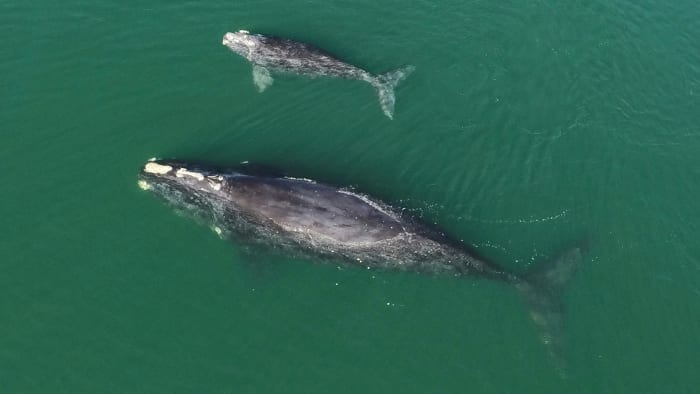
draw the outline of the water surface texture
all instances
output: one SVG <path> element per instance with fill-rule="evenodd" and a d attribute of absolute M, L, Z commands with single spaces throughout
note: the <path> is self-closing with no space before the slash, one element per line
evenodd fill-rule
<path fill-rule="evenodd" d="M 4 393 L 329 393 L 464 393 L 691 393 L 700 385 L 700 203 L 700 4 L 696 1 L 326 1 L 211 1 L 207 2 L 9 1 L 0 4 L 0 218 L 0 391 Z M 556 372 L 515 290 L 497 283 L 344 268 L 255 252 L 221 241 L 210 229 L 182 217 L 136 185 L 138 169 L 152 155 L 233 164 L 247 160 L 371 194 L 436 224 L 514 271 L 523 273 L 581 239 L 590 244 L 585 263 L 566 291 L 567 379 Z M 383 116 L 371 85 L 354 81 L 281 76 L 261 95 L 253 84 L 250 65 L 221 45 L 223 33 L 241 28 L 311 42 L 375 74 L 412 64 L 417 70 L 397 88 L 394 121 Z"/>

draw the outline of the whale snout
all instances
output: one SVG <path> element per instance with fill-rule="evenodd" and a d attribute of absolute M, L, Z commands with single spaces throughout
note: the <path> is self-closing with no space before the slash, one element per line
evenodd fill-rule
<path fill-rule="evenodd" d="M 222 45 L 228 45 L 235 42 L 236 35 L 234 33 L 228 32 L 223 36 Z"/>
<path fill-rule="evenodd" d="M 232 32 L 227 32 L 224 36 L 222 42 L 223 45 L 235 44 L 236 43 L 241 43 L 249 41 L 250 33 L 246 30 L 240 30 L 234 33 Z"/>
<path fill-rule="evenodd" d="M 142 189 L 149 190 L 156 185 L 168 185 L 171 187 L 177 187 L 184 190 L 188 189 L 199 190 L 208 190 L 217 191 L 221 189 L 223 178 L 216 173 L 202 166 L 191 166 L 175 161 L 171 161 L 151 159 L 142 167 L 138 184 Z"/>
<path fill-rule="evenodd" d="M 237 32 L 228 32 L 223 36 L 222 43 L 225 47 L 226 46 L 231 49 L 231 50 L 244 56 L 248 55 L 252 49 L 256 47 L 257 43 L 257 39 L 255 35 L 250 35 L 248 31 L 244 30 L 240 30 Z"/>

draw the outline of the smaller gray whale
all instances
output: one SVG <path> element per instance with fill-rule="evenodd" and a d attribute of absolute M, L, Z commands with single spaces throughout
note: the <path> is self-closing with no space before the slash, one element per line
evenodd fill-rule
<path fill-rule="evenodd" d="M 407 66 L 394 71 L 379 75 L 373 75 L 362 69 L 342 61 L 320 49 L 308 44 L 281 38 L 256 34 L 251 34 L 244 29 L 234 33 L 229 32 L 224 35 L 222 43 L 231 50 L 247 59 L 253 66 L 253 80 L 261 93 L 274 82 L 269 71 L 273 71 L 312 76 L 323 76 L 361 80 L 370 83 L 377 91 L 381 107 L 385 115 L 392 120 L 395 103 L 394 89 L 398 83 L 414 70 L 414 66 Z"/>
<path fill-rule="evenodd" d="M 565 285 L 573 275 L 582 258 L 582 248 L 575 247 L 529 273 L 514 273 L 477 254 L 466 245 L 380 201 L 352 191 L 308 180 L 274 175 L 256 175 L 252 173 L 172 160 L 152 160 L 144 164 L 139 176 L 138 186 L 154 193 L 179 210 L 207 224 L 222 238 L 245 244 L 257 244 L 288 255 L 304 256 L 315 261 L 336 263 L 366 268 L 480 278 L 501 282 L 516 289 L 529 307 L 530 316 L 539 330 L 542 340 L 559 367 L 563 366 L 563 310 L 560 295 Z"/>

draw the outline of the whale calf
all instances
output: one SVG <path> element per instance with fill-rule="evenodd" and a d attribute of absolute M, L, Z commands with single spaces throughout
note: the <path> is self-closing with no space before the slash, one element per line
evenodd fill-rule
<path fill-rule="evenodd" d="M 173 160 L 152 160 L 146 163 L 140 171 L 138 183 L 141 188 L 153 192 L 179 210 L 186 212 L 206 223 L 224 239 L 267 245 L 279 251 L 296 253 L 318 260 L 364 267 L 490 279 L 511 285 L 519 291 L 529 308 L 531 317 L 538 328 L 542 339 L 558 366 L 562 366 L 562 308 L 559 296 L 565 284 L 572 276 L 582 257 L 581 247 L 572 248 L 532 273 L 524 275 L 513 273 L 488 260 L 476 255 L 467 246 L 453 240 L 441 232 L 399 212 L 383 202 L 358 193 L 305 179 L 276 176 L 248 174 L 239 170 L 231 170 Z"/>
<path fill-rule="evenodd" d="M 311 76 L 325 76 L 366 81 L 372 85 L 377 91 L 382 110 L 387 117 L 393 118 L 395 102 L 394 89 L 397 84 L 415 69 L 410 65 L 385 74 L 373 75 L 362 69 L 342 61 L 320 49 L 308 44 L 287 39 L 257 34 L 251 34 L 244 29 L 237 32 L 229 32 L 224 35 L 222 43 L 231 50 L 247 59 L 253 66 L 253 80 L 261 93 L 274 82 L 270 71 L 283 72 Z"/>

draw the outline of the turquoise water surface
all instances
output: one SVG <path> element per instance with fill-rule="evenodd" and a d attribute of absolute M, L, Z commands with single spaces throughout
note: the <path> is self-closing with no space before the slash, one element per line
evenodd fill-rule
<path fill-rule="evenodd" d="M 0 393 L 694 393 L 700 385 L 700 242 L 697 238 L 700 220 L 700 3 L 689 1 L 364 1 L 287 1 L 133 2 L 71 1 L 4 2 L 0 7 L 0 166 L 2 234 L 0 244 Z M 280 168 L 293 175 L 351 187 L 408 210 L 517 273 L 550 259 L 571 243 L 586 240 L 589 246 L 585 262 L 565 292 L 568 362 L 566 379 L 556 372 L 515 290 L 494 282 L 353 269 L 243 250 L 239 245 L 223 242 L 208 228 L 181 216 L 136 186 L 138 170 L 150 156 L 209 161 L 225 166 L 247 161 Z M 242 29 L 310 42 L 376 74 L 412 64 L 417 70 L 397 88 L 394 121 L 383 116 L 371 85 L 355 81 L 281 76 L 261 95 L 252 81 L 250 64 L 221 45 L 223 33 Z"/>

